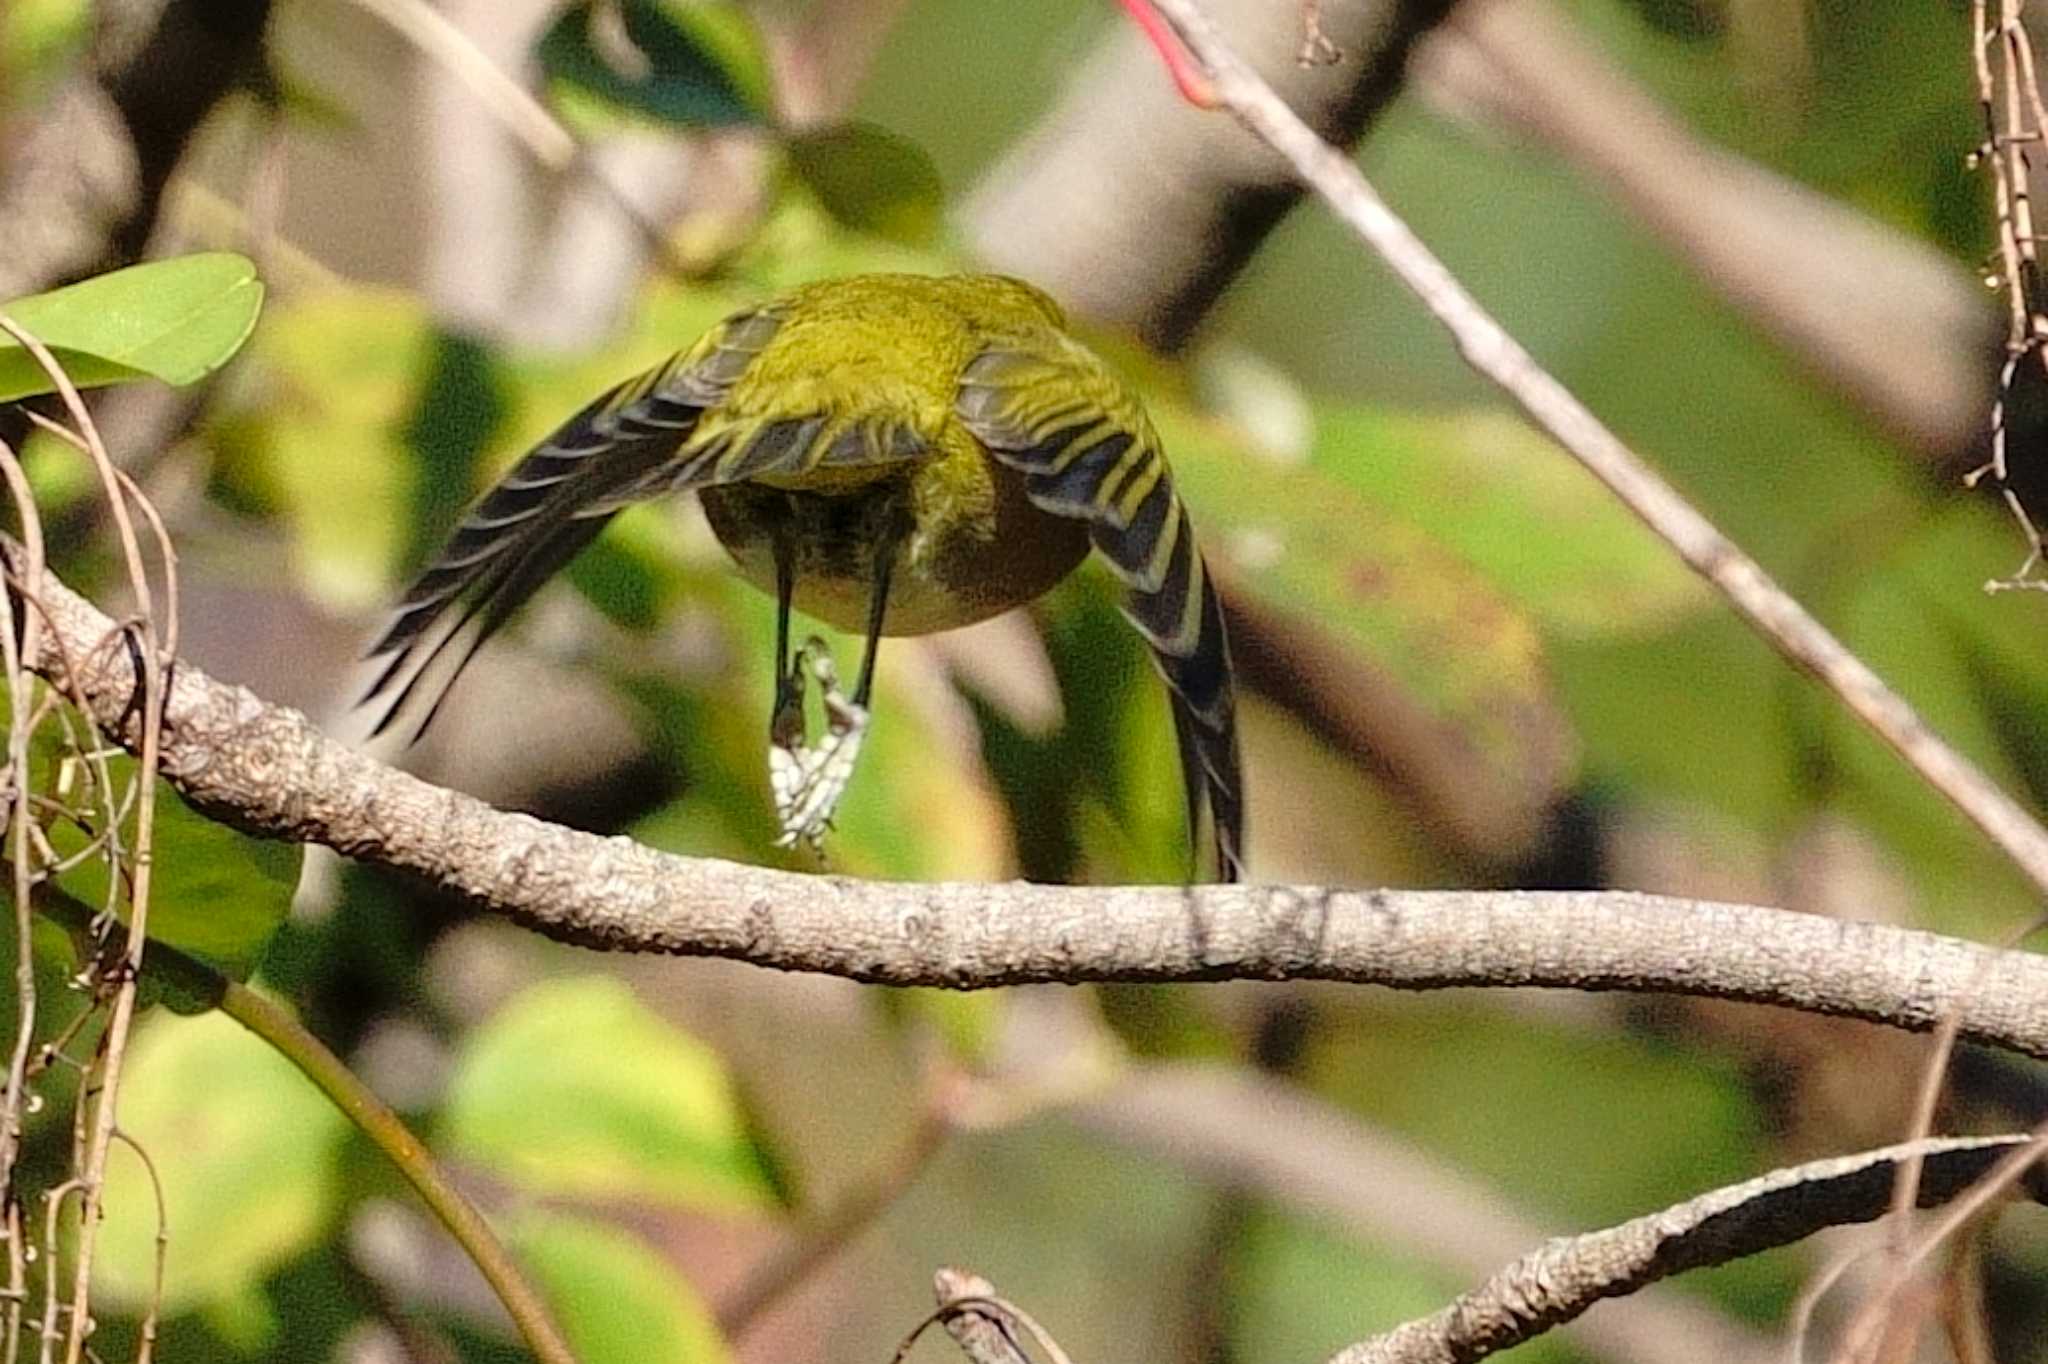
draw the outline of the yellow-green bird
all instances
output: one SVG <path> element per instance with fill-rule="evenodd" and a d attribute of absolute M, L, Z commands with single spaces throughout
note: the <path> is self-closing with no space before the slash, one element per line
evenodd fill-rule
<path fill-rule="evenodd" d="M 387 700 L 380 733 L 434 675 L 423 729 L 475 649 L 626 505 L 683 489 L 699 493 L 712 529 L 747 578 L 777 598 L 777 686 L 769 760 L 784 842 L 820 839 L 849 777 L 865 730 L 879 636 L 920 634 L 968 625 L 1039 597 L 1076 567 L 1093 543 L 1127 590 L 1125 613 L 1149 645 L 1170 693 L 1193 839 L 1209 809 L 1220 878 L 1239 879 L 1243 808 L 1230 657 L 1219 603 L 1154 431 L 1133 392 L 1068 331 L 1059 308 L 1037 288 L 1002 276 L 864 275 L 811 284 L 728 317 L 686 350 L 596 399 L 525 457 L 480 501 L 407 594 L 370 656 L 387 661 L 364 701 Z M 822 641 L 790 650 L 791 607 L 865 636 L 866 650 L 851 701 L 840 695 Z M 824 685 L 828 731 L 815 746 L 804 742 L 806 672 Z"/>

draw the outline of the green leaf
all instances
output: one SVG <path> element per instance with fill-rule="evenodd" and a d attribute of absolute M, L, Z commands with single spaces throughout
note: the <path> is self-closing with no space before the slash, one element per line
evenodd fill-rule
<path fill-rule="evenodd" d="M 157 781 L 148 930 L 151 938 L 177 947 L 238 980 L 250 973 L 289 912 L 304 852 L 300 845 L 250 837 L 193 809 L 168 783 Z M 87 786 L 87 768 L 67 748 L 56 725 L 45 723 L 31 739 L 32 786 L 40 794 L 73 807 L 84 822 L 56 818 L 48 824 L 48 841 L 61 858 L 83 851 L 101 829 L 103 800 Z M 55 878 L 58 889 L 97 911 L 108 904 L 109 872 L 106 858 L 92 855 Z M 123 752 L 108 757 L 109 773 L 117 793 L 134 782 L 137 761 Z M 123 846 L 134 848 L 137 812 L 131 808 L 122 826 Z M 0 728 L 5 726 L 10 698 L 0 689 Z M 75 713 L 66 708 L 73 733 L 84 733 Z M 116 907 L 126 914 L 125 890 Z"/>
<path fill-rule="evenodd" d="M 512 1220 L 507 1229 L 509 1242 L 548 1299 L 580 1364 L 638 1364 L 653 1359 L 669 1364 L 724 1364 L 731 1356 L 713 1318 L 691 1284 L 644 1241 L 616 1227 L 585 1218 L 529 1211 Z"/>
<path fill-rule="evenodd" d="M 934 164 L 916 144 L 873 124 L 853 122 L 791 136 L 786 147 L 791 167 L 833 218 L 850 228 L 911 246 L 929 245 L 936 239 L 943 209 L 943 186 Z"/>
<path fill-rule="evenodd" d="M 1410 522 L 1475 565 L 1555 636 L 1652 632 L 1711 601 L 1711 591 L 1588 474 L 1527 423 L 1509 414 L 1486 410 L 1419 412 L 1355 407 L 1319 410 L 1313 459 L 1318 470 L 1369 498 L 1376 507 Z"/>
<path fill-rule="evenodd" d="M 1577 738 L 1553 687 L 1545 650 L 1533 617 L 1434 532 L 1365 498 L 1320 468 L 1266 460 L 1168 397 L 1148 400 L 1211 564 L 1292 648 L 1328 676 L 1345 676 L 1351 705 L 1368 696 L 1380 713 L 1409 713 L 1408 727 L 1428 726 L 1436 732 L 1433 749 L 1460 754 L 1460 781 L 1436 783 L 1443 800 L 1438 813 L 1487 848 L 1508 847 L 1577 776 Z"/>
<path fill-rule="evenodd" d="M 252 331 L 264 296 L 252 262 L 233 253 L 202 253 L 128 267 L 49 292 L 11 301 L 1 310 L 50 348 L 75 384 L 87 388 L 148 376 L 181 386 L 199 380 L 232 357 Z M 0 402 L 52 391 L 54 386 L 33 357 L 10 338 L 0 338 Z"/>
<path fill-rule="evenodd" d="M 624 113 L 684 127 L 749 125 L 764 122 L 765 68 L 750 26 L 728 6 L 666 3 L 661 0 L 583 0 L 566 8 L 536 43 L 535 54 L 563 115 L 590 132 L 610 114 Z"/>
<path fill-rule="evenodd" d="M 284 1058 L 223 1014 L 191 1018 L 155 1015 L 138 1033 L 125 1065 L 120 1105 L 121 1129 L 150 1156 L 167 1208 L 169 1243 L 163 1298 L 167 1316 L 200 1304 L 244 1302 L 270 1272 L 326 1237 L 341 1195 L 338 1160 L 348 1129 L 347 1119 Z M 109 1165 L 94 1285 L 103 1306 L 138 1307 L 151 1291 L 158 1218 L 149 1174 L 134 1153 L 118 1143 Z"/>
<path fill-rule="evenodd" d="M 772 1206 L 774 1195 L 726 1071 L 714 1053 L 643 1006 L 626 985 L 607 977 L 589 976 L 544 983 L 521 994 L 466 1040 L 451 1083 L 439 1130 L 445 1148 L 539 1194 L 654 1201 L 679 1207 L 730 1210 Z"/>
<path fill-rule="evenodd" d="M 157 789 L 148 927 L 150 938 L 172 945 L 235 979 L 247 978 L 288 913 L 298 880 L 303 852 L 301 845 L 253 838 L 204 816 L 160 779 Z M 97 907 L 105 903 L 108 870 L 103 858 L 89 858 L 58 878 L 58 885 L 84 903 Z M 74 851 L 88 841 L 79 830 L 63 824 L 51 830 L 51 841 L 61 854 Z M 123 755 L 112 760 L 117 782 L 128 780 L 135 761 Z M 133 820 L 126 831 L 132 848 Z"/>

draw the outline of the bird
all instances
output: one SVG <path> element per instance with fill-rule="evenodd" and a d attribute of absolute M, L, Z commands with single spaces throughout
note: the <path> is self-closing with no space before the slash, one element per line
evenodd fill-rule
<path fill-rule="evenodd" d="M 783 845 L 819 845 L 852 775 L 868 722 L 879 639 L 959 628 L 1038 599 L 1096 550 L 1123 588 L 1122 611 L 1148 646 L 1170 699 L 1192 845 L 1208 812 L 1217 880 L 1243 879 L 1244 805 L 1231 656 L 1218 595 L 1155 431 L 1135 392 L 1070 330 L 1060 307 L 1041 289 L 1005 275 L 858 274 L 806 284 L 729 315 L 687 348 L 595 398 L 528 453 L 478 501 L 406 593 L 366 656 L 379 668 L 361 703 L 384 706 L 374 734 L 419 705 L 423 734 L 475 652 L 624 506 L 685 490 L 698 495 L 711 529 L 745 578 L 777 601 L 776 680 L 767 755 Z M 865 640 L 853 695 L 843 694 L 827 645 L 815 635 L 791 650 L 793 608 Z M 813 681 L 822 689 L 825 729 L 814 743 L 806 733 L 805 698 Z"/>

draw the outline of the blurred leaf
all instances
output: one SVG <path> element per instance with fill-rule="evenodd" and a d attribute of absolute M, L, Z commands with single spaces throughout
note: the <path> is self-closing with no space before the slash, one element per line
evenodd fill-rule
<path fill-rule="evenodd" d="M 348 287 L 298 297 L 272 313 L 251 355 L 264 392 L 224 447 L 221 475 L 241 498 L 260 508 L 280 510 L 293 528 L 294 562 L 310 595 L 332 609 L 359 610 L 383 605 L 412 545 L 414 495 L 466 500 L 469 488 L 428 489 L 405 438 L 408 424 L 422 412 L 421 387 L 437 355 L 437 338 L 418 299 L 395 291 Z"/>
<path fill-rule="evenodd" d="M 641 1364 L 652 1359 L 668 1364 L 723 1364 L 731 1355 L 711 1315 L 689 1281 L 643 1240 L 617 1227 L 586 1218 L 527 1211 L 509 1223 L 507 1239 L 552 1306 L 580 1364 Z"/>
<path fill-rule="evenodd" d="M 1486 573 L 1499 590 L 1525 605 L 1549 633 L 1568 636 L 1657 629 L 1709 602 L 1712 593 L 1601 485 L 1541 434 L 1511 414 L 1482 409 L 1443 414 L 1345 406 L 1320 410 L 1314 460 L 1316 468 L 1367 497 L 1377 507 L 1412 523 Z"/>
<path fill-rule="evenodd" d="M 1316 1091 L 1470 1172 L 1531 1218 L 1562 1229 L 1589 1229 L 1625 1220 L 1720 1185 L 1738 1182 L 1773 1164 L 1762 1123 L 1735 1060 L 1572 1024 L 1550 1027 L 1482 1000 L 1443 999 L 1383 1008 L 1349 999 L 1312 1035 L 1300 1075 Z M 1708 1285 L 1749 1320 L 1770 1320 L 1789 1303 L 1801 1280 L 1799 1253 L 1794 1250 L 1754 1257 L 1687 1279 Z M 1531 1177 L 1531 1150 L 1581 1154 L 1544 1163 L 1539 1177 Z"/>
<path fill-rule="evenodd" d="M 539 984 L 520 994 L 465 1040 L 438 1126 L 446 1149 L 538 1194 L 594 1197 L 720 1210 L 766 1207 L 776 1201 L 725 1068 L 714 1053 L 649 1010 L 620 982 L 598 975 Z"/>
<path fill-rule="evenodd" d="M 1318 416 L 1298 381 L 1264 356 L 1247 347 L 1225 341 L 1204 346 L 1196 356 L 1189 376 L 1199 407 L 1244 432 L 1267 456 L 1284 463 L 1297 463 L 1311 456 L 1317 436 Z"/>
<path fill-rule="evenodd" d="M 1318 467 L 1290 467 L 1259 456 L 1172 400 L 1153 397 L 1149 403 L 1213 567 L 1272 620 L 1297 652 L 1314 653 L 1327 675 L 1352 677 L 1351 696 L 1370 683 L 1412 709 L 1414 721 L 1437 729 L 1431 749 L 1462 750 L 1460 772 L 1469 766 L 1471 780 L 1444 784 L 1447 814 L 1487 822 L 1530 816 L 1572 781 L 1577 761 L 1575 737 L 1559 703 L 1535 624 L 1517 602 L 1501 594 L 1435 533 L 1362 497 Z"/>
<path fill-rule="evenodd" d="M 932 988 L 913 988 L 875 992 L 876 1003 L 898 1021 L 925 1025 L 957 1061 L 975 1068 L 989 1063 L 1008 1014 L 1008 995 L 999 991 L 963 991 Z"/>
<path fill-rule="evenodd" d="M 214 1013 L 195 1018 L 155 1015 L 138 1031 L 124 1070 L 120 1127 L 150 1156 L 167 1206 L 170 1235 L 163 1299 L 167 1315 L 204 1303 L 245 1302 L 268 1273 L 330 1235 L 340 1193 L 338 1157 L 348 1129 L 347 1119 L 288 1062 L 225 1015 Z M 146 1301 L 151 1288 L 158 1221 L 152 1184 L 142 1162 L 118 1142 L 109 1166 L 94 1285 L 102 1305 L 134 1309 Z"/>
<path fill-rule="evenodd" d="M 1231 1357 L 1246 1359 L 1326 1359 L 1365 1334 L 1435 1312 L 1471 1283 L 1455 1266 L 1429 1265 L 1407 1245 L 1370 1246 L 1306 1219 L 1257 1209 L 1248 1216 L 1227 1252 Z M 1554 1332 L 1512 1352 L 1515 1364 L 1577 1359 L 1577 1355 Z"/>
<path fill-rule="evenodd" d="M 565 116 L 588 132 L 602 129 L 606 111 L 623 112 L 686 127 L 757 124 L 764 120 L 765 66 L 747 21 L 730 6 L 684 3 L 679 0 L 583 0 L 567 7 L 539 38 L 534 52 Z"/>
<path fill-rule="evenodd" d="M 792 169 L 836 220 L 850 228 L 915 247 L 935 241 L 943 211 L 944 188 L 930 159 L 914 143 L 873 124 L 853 122 L 792 135 L 786 143 Z"/>
<path fill-rule="evenodd" d="M 476 338 L 437 328 L 432 338 L 417 403 L 404 428 L 404 444 L 414 457 L 413 541 L 409 559 L 423 565 L 441 545 L 471 499 L 481 454 L 503 423 L 507 406 L 499 366 L 491 348 Z"/>
<path fill-rule="evenodd" d="M 279 69 L 280 64 L 274 54 L 270 59 L 270 95 L 277 108 L 299 128 L 331 133 L 358 134 L 363 132 L 363 121 L 342 97 L 332 94 L 321 84 L 298 76 L 295 72 Z"/>
<path fill-rule="evenodd" d="M 14 0 L 0 9 L 0 109 L 11 103 L 24 104 L 88 41 L 91 31 L 91 9 L 86 0 Z"/>
<path fill-rule="evenodd" d="M 1622 786 L 1637 800 L 1672 800 L 1718 809 L 1752 829 L 1780 828 L 1806 797 L 1803 740 L 1788 687 L 1802 684 L 1748 627 L 1728 613 L 1709 608 L 1651 634 L 1564 639 L 1552 648 L 1557 684 L 1586 747 L 1587 775 Z"/>
<path fill-rule="evenodd" d="M 1961 501 L 1934 508 L 1908 504 L 1889 523 L 1863 517 L 1825 582 L 1841 599 L 1828 613 L 1845 643 L 1906 697 L 1932 729 L 2008 791 L 2022 787 L 2029 760 L 2030 732 L 2042 722 L 2040 603 L 2031 592 L 1987 597 L 1980 585 L 2013 567 L 2019 540 L 2003 514 Z M 1831 696 L 1801 681 L 1796 694 L 1825 760 L 1826 793 L 1857 821 L 1880 835 L 1914 877 L 1919 923 L 1971 936 L 2002 931 L 2027 913 L 2035 898 L 2018 875 L 1984 837 Z"/>
<path fill-rule="evenodd" d="M 202 253 L 132 266 L 0 306 L 13 320 L 48 346 L 74 383 L 86 388 L 148 376 L 179 385 L 193 383 L 226 362 L 249 336 L 261 307 L 263 288 L 249 259 L 229 253 Z M 0 337 L 0 402 L 54 390 L 36 359 L 10 337 Z"/>

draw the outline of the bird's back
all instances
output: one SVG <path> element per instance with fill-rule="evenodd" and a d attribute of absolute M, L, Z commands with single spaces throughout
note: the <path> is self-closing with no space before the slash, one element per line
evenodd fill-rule
<path fill-rule="evenodd" d="M 742 425 L 772 414 L 811 412 L 858 420 L 881 418 L 905 424 L 934 447 L 952 416 L 961 372 L 992 340 L 1020 340 L 1064 326 L 1058 307 L 1037 289 L 1008 277 L 874 274 L 823 281 L 794 289 L 764 307 L 780 320 L 766 346 L 751 360 L 699 434 L 700 440 L 722 421 Z"/>

